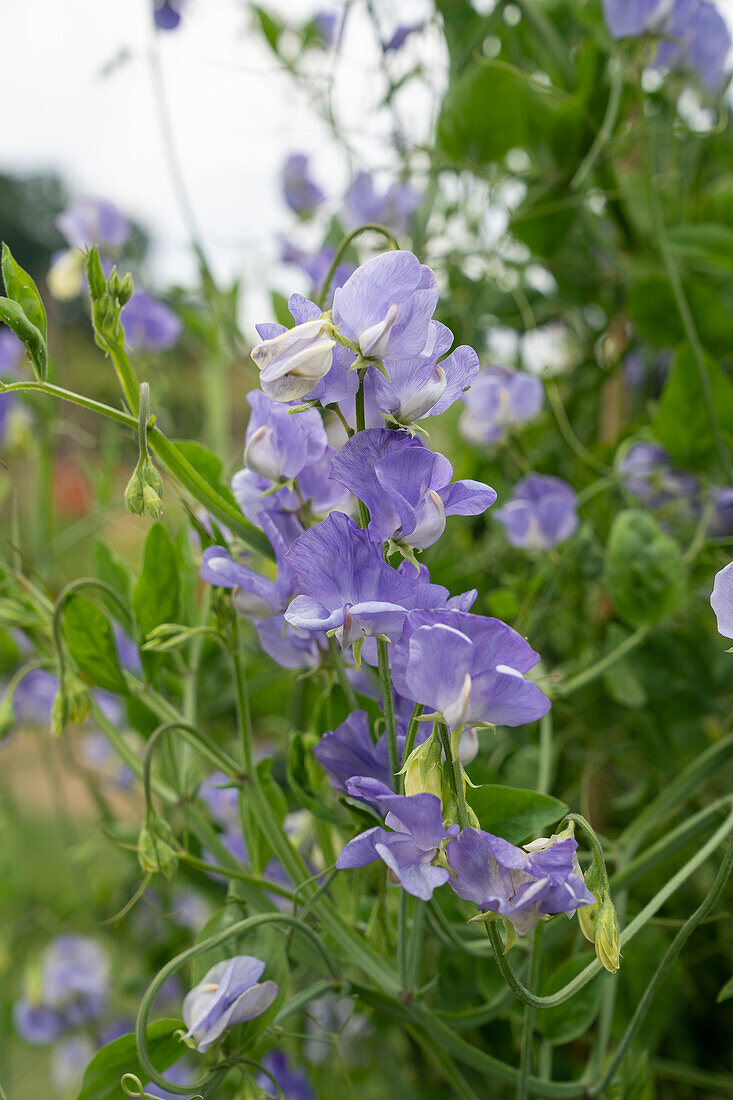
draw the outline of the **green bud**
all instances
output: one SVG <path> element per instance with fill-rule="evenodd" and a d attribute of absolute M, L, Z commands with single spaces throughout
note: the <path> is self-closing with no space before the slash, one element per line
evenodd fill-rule
<path fill-rule="evenodd" d="M 576 911 L 580 928 L 583 935 L 589 942 L 595 943 L 596 935 L 596 923 L 601 904 L 604 884 L 602 867 L 594 860 L 584 877 L 586 887 L 594 896 L 595 900 L 592 904 L 581 907 Z"/>
<path fill-rule="evenodd" d="M 134 290 L 133 280 L 131 274 L 128 272 L 124 277 L 121 282 L 117 297 L 119 304 L 122 307 L 128 303 L 132 297 Z"/>
<path fill-rule="evenodd" d="M 87 719 L 90 709 L 90 700 L 89 691 L 85 683 L 74 672 L 66 672 L 64 675 L 63 688 L 66 700 L 68 720 L 76 725 L 80 725 Z"/>
<path fill-rule="evenodd" d="M 12 690 L 7 690 L 0 701 L 0 742 L 11 732 L 15 724 L 15 714 L 13 704 L 13 694 Z"/>
<path fill-rule="evenodd" d="M 143 478 L 150 488 L 155 491 L 158 495 L 162 496 L 163 492 L 163 483 L 162 478 L 158 470 L 150 460 L 146 459 L 143 465 L 143 469 L 142 474 Z"/>
<path fill-rule="evenodd" d="M 50 726 L 52 734 L 58 738 L 62 736 L 65 730 L 68 719 L 68 707 L 66 698 L 62 688 L 59 688 L 54 698 L 51 710 L 50 721 Z"/>
<path fill-rule="evenodd" d="M 160 496 L 148 483 L 143 482 L 143 499 L 144 511 L 155 519 L 159 519 L 163 512 L 162 503 Z"/>
<path fill-rule="evenodd" d="M 152 873 L 161 872 L 168 878 L 172 877 L 177 868 L 178 858 L 174 849 L 174 835 L 166 820 L 156 813 L 151 813 L 140 831 L 137 848 L 138 860 L 143 871 Z"/>
<path fill-rule="evenodd" d="M 614 904 L 611 900 L 610 895 L 606 894 L 599 910 L 595 925 L 595 947 L 597 958 L 608 972 L 616 974 L 620 965 L 620 929 Z"/>
<path fill-rule="evenodd" d="M 92 300 L 95 302 L 102 298 L 106 289 L 106 281 L 98 251 L 96 247 L 92 247 L 87 254 L 86 267 L 87 279 Z"/>
<path fill-rule="evenodd" d="M 140 466 L 138 465 L 129 481 L 124 494 L 125 505 L 132 514 L 137 515 L 142 515 L 145 510 L 145 500 L 144 493 L 145 487 Z"/>
<path fill-rule="evenodd" d="M 417 746 L 411 753 L 404 765 L 402 771 L 404 775 L 404 790 L 406 795 L 429 793 L 441 798 L 442 792 L 442 781 L 441 766 L 442 750 L 440 740 L 437 734 L 433 733 L 423 744 Z"/>

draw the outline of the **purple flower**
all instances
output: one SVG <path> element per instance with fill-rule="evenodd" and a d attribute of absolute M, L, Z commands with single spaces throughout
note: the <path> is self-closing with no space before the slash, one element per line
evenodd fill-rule
<path fill-rule="evenodd" d="M 403 635 L 392 651 L 392 668 L 394 684 L 400 694 L 441 714 L 451 730 L 480 723 L 516 726 L 539 719 L 550 709 L 550 701 L 534 683 L 523 676 L 538 663 L 539 656 L 517 632 L 497 619 L 482 617 L 455 610 L 414 611 L 406 621 Z"/>
<path fill-rule="evenodd" d="M 555 476 L 529 474 L 515 485 L 510 501 L 495 512 L 495 517 L 504 527 L 506 536 L 511 545 L 526 550 L 546 550 L 570 538 L 577 528 L 579 522 L 577 514 L 577 495 L 570 485 Z"/>
<path fill-rule="evenodd" d="M 201 895 L 190 889 L 181 889 L 175 893 L 171 901 L 172 915 L 177 924 L 187 928 L 194 932 L 199 932 L 212 915 L 212 910 L 208 901 Z"/>
<path fill-rule="evenodd" d="M 412 35 L 424 29 L 424 24 L 420 23 L 416 24 L 403 24 L 398 26 L 383 48 L 385 53 L 399 51 L 407 40 Z"/>
<path fill-rule="evenodd" d="M 85 1070 L 95 1053 L 94 1045 L 88 1036 L 82 1034 L 70 1037 L 55 1045 L 51 1054 L 51 1079 L 56 1089 L 62 1094 L 66 1094 L 71 1087 L 79 1085 Z"/>
<path fill-rule="evenodd" d="M 458 896 L 476 904 L 480 910 L 494 912 L 510 920 L 519 935 L 525 935 L 534 928 L 542 916 L 560 913 L 571 915 L 579 908 L 594 903 L 594 897 L 586 887 L 575 856 L 577 842 L 571 838 L 537 842 L 526 851 L 480 829 L 467 828 L 447 845 L 448 861 L 456 876 L 449 879 L 451 887 Z"/>
<path fill-rule="evenodd" d="M 232 491 L 244 515 L 254 524 L 261 527 L 260 518 L 262 513 L 296 511 L 301 505 L 294 490 L 284 486 L 273 492 L 273 486 L 271 482 L 247 469 L 242 469 L 233 476 L 231 483 Z"/>
<path fill-rule="evenodd" d="M 33 669 L 17 685 L 13 698 L 13 708 L 18 723 L 29 723 L 37 725 L 47 725 L 50 721 L 51 711 L 59 686 L 58 677 L 44 669 Z"/>
<path fill-rule="evenodd" d="M 276 1080 L 284 1100 L 316 1100 L 304 1069 L 293 1069 L 285 1052 L 278 1050 L 270 1050 L 262 1060 L 262 1064 Z M 279 1094 L 275 1089 L 272 1081 L 266 1073 L 260 1073 L 256 1080 L 257 1085 L 261 1088 L 268 1100 L 277 1100 Z"/>
<path fill-rule="evenodd" d="M 717 573 L 714 580 L 713 590 L 710 598 L 710 602 L 717 619 L 718 632 L 725 637 L 733 638 L 733 561 Z"/>
<path fill-rule="evenodd" d="M 403 432 L 384 429 L 368 429 L 356 434 L 342 447 L 333 460 L 331 476 L 354 493 L 370 511 L 369 535 L 376 543 L 390 540 L 423 550 L 437 541 L 444 529 L 447 515 L 479 515 L 496 501 L 496 492 L 485 484 L 472 481 L 450 482 L 452 467 L 446 458 L 431 451 L 422 441 Z"/>
<path fill-rule="evenodd" d="M 302 591 L 291 603 L 285 614 L 286 621 L 299 629 L 322 632 L 333 631 L 343 648 L 366 635 L 398 635 L 407 612 L 403 601 L 413 594 L 415 585 L 388 565 L 366 531 L 359 529 L 353 521 L 341 513 L 332 513 L 325 520 L 306 531 L 292 544 L 286 559 L 296 575 Z"/>
<path fill-rule="evenodd" d="M 80 1025 L 98 1017 L 104 1009 L 108 996 L 109 966 L 105 953 L 96 941 L 82 935 L 61 935 L 51 942 L 44 954 L 42 962 L 42 1002 L 63 1012 L 65 1019 L 71 1024 Z"/>
<path fill-rule="evenodd" d="M 293 153 L 288 156 L 283 166 L 282 175 L 283 193 L 288 206 L 296 213 L 300 215 L 309 215 L 325 199 L 325 195 L 321 188 L 314 182 L 310 174 L 309 159 L 304 153 Z"/>
<path fill-rule="evenodd" d="M 389 764 L 386 734 L 382 735 L 376 743 L 372 740 L 368 716 L 365 711 L 360 710 L 351 714 L 333 731 L 326 731 L 312 753 L 327 773 L 332 787 L 343 793 L 353 793 L 347 791 L 347 781 L 354 777 L 367 777 L 375 779 L 388 786 L 392 783 Z M 400 760 L 404 743 L 404 734 L 398 737 L 398 749 Z"/>
<path fill-rule="evenodd" d="M 268 1009 L 278 994 L 279 986 L 274 981 L 258 982 L 265 970 L 265 962 L 249 956 L 237 956 L 216 964 L 186 996 L 183 1003 L 183 1018 L 188 1028 L 187 1037 L 193 1037 L 200 1052 L 206 1052 L 221 1036 L 227 1028 L 252 1019 L 260 1015 Z"/>
<path fill-rule="evenodd" d="M 192 1065 L 184 1058 L 165 1071 L 165 1078 L 171 1084 L 184 1086 L 188 1084 L 191 1078 L 196 1076 Z M 149 1081 L 144 1087 L 144 1092 L 153 1094 L 157 1100 L 182 1100 L 181 1094 L 168 1091 Z"/>
<path fill-rule="evenodd" d="M 633 443 L 617 466 L 626 490 L 652 508 L 659 507 L 675 499 L 696 497 L 700 484 L 692 474 L 674 469 L 669 454 L 661 444 L 642 442 Z"/>
<path fill-rule="evenodd" d="M 476 444 L 494 444 L 504 439 L 510 429 L 534 418 L 543 406 L 544 388 L 540 379 L 524 372 L 500 366 L 490 366 L 480 371 L 463 398 L 466 407 L 460 419 L 460 431 L 465 438 Z"/>
<path fill-rule="evenodd" d="M 87 249 L 96 244 L 102 250 L 117 251 L 124 245 L 128 237 L 130 228 L 128 220 L 112 202 L 87 197 L 78 199 L 56 218 L 56 226 L 72 247 Z"/>
<path fill-rule="evenodd" d="M 406 251 L 392 251 L 373 258 L 358 268 L 343 287 L 337 289 L 334 295 L 333 318 L 341 334 L 356 344 L 361 354 L 367 358 L 398 359 L 429 354 L 435 341 L 435 330 L 431 320 L 439 297 L 435 276 L 429 267 L 422 265 L 414 254 Z"/>
<path fill-rule="evenodd" d="M 10 329 L 3 326 L 0 330 L 0 375 L 14 375 L 25 357 L 25 349 L 23 344 Z"/>
<path fill-rule="evenodd" d="M 707 532 L 714 537 L 720 537 L 727 536 L 733 533 L 733 486 L 713 487 L 710 491 L 710 497 L 714 505 L 714 512 Z"/>
<path fill-rule="evenodd" d="M 228 550 L 221 546 L 210 546 L 203 553 L 199 574 L 204 581 L 215 586 L 232 589 L 232 604 L 238 613 L 248 618 L 257 619 L 266 618 L 284 611 L 295 589 L 295 576 L 287 561 L 287 551 L 292 538 L 286 540 L 278 527 L 274 513 L 262 512 L 258 518 L 274 550 L 277 564 L 277 577 L 274 581 L 234 559 Z M 296 518 L 280 512 L 279 518 L 287 523 L 292 537 L 302 529 Z"/>
<path fill-rule="evenodd" d="M 153 17 L 155 25 L 159 30 L 170 31 L 175 29 L 179 26 L 182 17 L 181 12 L 186 0 L 153 0 Z"/>
<path fill-rule="evenodd" d="M 123 762 L 118 755 L 115 749 L 103 733 L 90 732 L 85 734 L 80 746 L 80 756 L 84 764 L 98 773 L 100 779 L 119 789 L 129 789 L 134 786 L 135 775 L 131 767 Z"/>
<path fill-rule="evenodd" d="M 200 783 L 198 791 L 198 796 L 205 804 L 213 820 L 218 824 L 224 827 L 232 825 L 239 827 L 239 804 L 238 789 L 227 776 L 220 772 L 213 772 Z"/>
<path fill-rule="evenodd" d="M 724 78 L 726 61 L 731 41 L 725 21 L 713 5 L 705 0 L 603 0 L 605 18 L 611 33 L 615 38 L 655 35 L 662 37 L 655 61 L 657 68 L 690 68 L 697 71 L 703 84 L 710 89 L 716 87 Z"/>
<path fill-rule="evenodd" d="M 353 227 L 366 224 L 381 224 L 397 233 L 407 232 L 411 217 L 420 205 L 421 197 L 413 188 L 405 184 L 393 183 L 384 194 L 380 194 L 375 190 L 374 181 L 370 174 L 362 171 L 356 175 L 344 198 L 344 213 L 347 224 Z"/>
<path fill-rule="evenodd" d="M 13 1004 L 12 1014 L 14 1027 L 19 1036 L 26 1042 L 33 1045 L 50 1044 L 67 1030 L 67 1025 L 62 1013 L 43 1004 L 36 1004 L 28 998 L 22 997 Z"/>
<path fill-rule="evenodd" d="M 244 460 L 246 466 L 260 476 L 273 481 L 296 478 L 307 464 L 318 461 L 322 457 L 327 445 L 327 439 L 321 416 L 315 408 L 291 414 L 289 405 L 271 399 L 263 393 L 255 391 L 249 394 L 247 400 L 252 410 L 247 427 L 245 439 Z"/>
<path fill-rule="evenodd" d="M 281 615 L 255 621 L 255 626 L 262 650 L 281 667 L 290 669 L 303 668 L 313 669 L 319 666 L 322 658 L 328 651 L 324 637 L 291 625 Z"/>
<path fill-rule="evenodd" d="M 453 338 L 449 330 L 438 322 L 432 322 L 433 345 L 430 352 L 406 359 L 388 360 L 384 364 L 390 379 L 370 367 L 370 374 L 374 375 L 375 400 L 379 411 L 398 423 L 408 425 L 427 416 L 437 416 L 454 404 L 471 384 L 478 371 L 478 357 L 473 349 L 464 345 L 458 347 L 449 355 L 441 359 L 450 348 Z"/>
<path fill-rule="evenodd" d="M 449 873 L 445 868 L 432 866 L 442 841 L 456 834 L 460 826 L 454 824 L 446 830 L 443 825 L 440 799 L 433 794 L 396 795 L 384 784 L 374 778 L 356 777 L 347 782 L 347 790 L 350 795 L 370 805 L 385 817 L 385 824 L 392 832 L 376 826 L 353 839 L 342 850 L 335 865 L 339 869 L 359 868 L 381 859 L 388 867 L 393 886 L 399 884 L 409 893 L 423 900 L 430 900 L 434 889 L 448 881 Z"/>
<path fill-rule="evenodd" d="M 165 351 L 175 346 L 181 334 L 182 324 L 176 313 L 163 302 L 143 292 L 136 292 L 122 310 L 121 319 L 123 324 L 128 345 L 133 351 Z"/>

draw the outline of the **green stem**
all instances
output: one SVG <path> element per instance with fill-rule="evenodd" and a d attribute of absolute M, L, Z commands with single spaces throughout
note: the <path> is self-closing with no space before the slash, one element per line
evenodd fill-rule
<path fill-rule="evenodd" d="M 348 704 L 352 713 L 359 709 L 359 707 L 356 695 L 347 675 L 342 656 L 342 653 L 333 635 L 328 640 L 330 650 L 337 679 L 346 698 Z"/>
<path fill-rule="evenodd" d="M 398 892 L 398 920 L 397 943 L 397 954 L 403 995 L 410 995 L 410 985 L 408 959 L 409 919 L 409 898 L 407 892 L 401 887 Z"/>
<path fill-rule="evenodd" d="M 601 1095 L 614 1078 L 624 1061 L 628 1050 L 637 1034 L 652 1003 L 678 956 L 696 928 L 712 909 L 724 889 L 733 866 L 733 837 L 729 842 L 725 855 L 709 892 L 699 907 L 688 919 L 674 938 L 640 1000 L 614 1055 L 601 1081 L 588 1090 L 588 1096 L 592 1097 Z"/>
<path fill-rule="evenodd" d="M 377 638 L 377 645 L 380 687 L 382 695 L 382 705 L 385 721 L 389 766 L 392 777 L 391 784 L 394 790 L 398 790 L 399 784 L 398 774 L 400 766 L 394 706 L 394 699 L 387 640 L 383 638 Z"/>
<path fill-rule="evenodd" d="M 645 625 L 638 628 L 621 643 L 610 652 L 582 672 L 561 684 L 552 693 L 555 697 L 564 698 L 601 676 L 610 668 L 645 640 L 650 632 L 650 627 Z"/>
<path fill-rule="evenodd" d="M 402 756 L 402 761 L 403 767 L 413 750 L 418 729 L 420 724 L 418 719 L 422 713 L 424 708 L 422 704 L 415 704 L 409 721 L 404 744 Z M 404 794 L 404 776 L 400 775 L 401 787 Z"/>
<path fill-rule="evenodd" d="M 388 241 L 391 249 L 398 250 L 400 245 L 391 231 L 382 225 L 376 224 L 365 224 L 358 227 L 345 236 L 338 247 L 317 297 L 317 304 L 322 307 L 327 295 L 333 277 L 348 248 L 355 239 L 363 233 L 371 231 L 381 233 Z"/>
<path fill-rule="evenodd" d="M 461 829 L 468 828 L 471 824 L 466 801 L 464 783 L 461 767 L 457 754 L 454 755 L 452 747 L 452 737 L 443 723 L 436 723 L 446 759 L 446 764 L 448 769 L 450 785 L 457 805 L 459 824 Z"/>
<path fill-rule="evenodd" d="M 608 102 L 602 123 L 590 148 L 570 182 L 569 187 L 571 191 L 578 189 L 593 169 L 612 134 L 617 120 L 625 81 L 623 61 L 617 56 L 612 56 L 608 66 L 611 84 Z"/>
<path fill-rule="evenodd" d="M 650 1064 L 650 1069 L 657 1077 L 674 1082 L 691 1086 L 729 1096 L 733 1096 L 733 1080 L 729 1074 L 722 1074 L 711 1072 L 665 1059 L 655 1059 Z"/>
<path fill-rule="evenodd" d="M 532 1044 L 536 1009 L 532 1004 L 526 1004 L 523 1017 L 519 1072 L 516 1096 L 518 1100 L 527 1100 L 529 1095 L 528 1084 L 531 1070 L 532 1052 Z M 535 929 L 531 957 L 529 975 L 529 988 L 534 989 L 538 982 L 541 958 L 540 945 L 542 926 L 540 922 Z"/>

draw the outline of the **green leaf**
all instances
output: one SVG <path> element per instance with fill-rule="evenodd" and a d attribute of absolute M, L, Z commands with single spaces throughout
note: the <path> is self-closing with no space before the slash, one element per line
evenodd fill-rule
<path fill-rule="evenodd" d="M 532 833 L 538 832 L 559 820 L 568 810 L 567 804 L 551 796 L 527 789 L 515 788 L 497 784 L 486 784 L 475 788 L 468 788 L 466 792 L 467 801 L 478 817 L 482 829 L 515 843 L 519 843 Z"/>
<path fill-rule="evenodd" d="M 120 1081 L 124 1073 L 131 1073 L 139 1077 L 143 1084 L 148 1080 L 148 1076 L 140 1065 L 137 1056 L 134 1034 L 126 1034 L 103 1047 L 94 1055 L 85 1072 L 77 1100 L 118 1100 L 123 1094 Z M 163 1019 L 149 1025 L 147 1029 L 147 1040 L 150 1059 L 159 1072 L 163 1072 L 186 1053 L 186 1048 L 175 1033 L 186 1027 L 181 1020 Z"/>
<path fill-rule="evenodd" d="M 303 734 L 296 732 L 291 738 L 287 766 L 288 784 L 297 801 L 317 818 L 338 825 L 348 824 L 349 818 L 328 805 L 322 797 L 313 792 L 308 772 L 308 762 L 312 757 L 312 753 L 306 751 Z"/>
<path fill-rule="evenodd" d="M 111 587 L 120 597 L 124 604 L 129 606 L 131 601 L 131 580 L 127 571 L 115 556 L 107 544 L 100 540 L 96 540 L 93 546 L 93 557 L 96 576 Z M 114 614 L 119 614 L 119 608 L 110 600 L 108 605 Z"/>
<path fill-rule="evenodd" d="M 94 685 L 118 694 L 127 694 L 127 686 L 120 666 L 113 630 L 105 614 L 90 600 L 78 594 L 72 594 L 65 602 L 63 608 L 63 628 L 69 652 L 81 670 Z"/>
<path fill-rule="evenodd" d="M 48 363 L 46 342 L 41 332 L 27 317 L 20 306 L 10 298 L 0 297 L 0 321 L 7 324 L 24 345 L 33 366 L 38 382 L 46 382 Z"/>
<path fill-rule="evenodd" d="M 716 999 L 717 1003 L 721 1003 L 732 998 L 733 998 L 733 975 L 722 987 Z"/>
<path fill-rule="evenodd" d="M 618 615 L 632 627 L 652 626 L 672 614 L 683 600 L 686 589 L 686 569 L 681 550 L 675 541 L 663 531 L 655 519 L 641 509 L 629 509 L 618 514 L 611 528 L 605 559 L 605 579 Z"/>
<path fill-rule="evenodd" d="M 642 708 L 647 702 L 647 694 L 640 678 L 638 668 L 632 656 L 616 661 L 604 674 L 604 687 L 611 698 L 619 704 L 632 709 Z M 617 623 L 611 622 L 608 627 L 606 639 L 606 651 L 610 654 L 630 636 L 628 631 Z"/>
<path fill-rule="evenodd" d="M 132 600 L 141 638 L 145 638 L 154 628 L 165 622 L 175 622 L 178 614 L 180 586 L 178 572 L 178 560 L 174 545 L 165 527 L 157 522 L 151 528 L 146 539 L 142 571 L 134 587 Z"/>
<path fill-rule="evenodd" d="M 674 460 L 683 465 L 698 466 L 706 464 L 716 456 L 716 445 L 697 363 L 691 348 L 684 344 L 677 351 L 670 375 L 665 385 L 658 412 L 651 425 L 652 433 L 667 449 Z M 715 360 L 704 354 L 704 366 L 708 379 L 714 413 L 725 443 L 730 445 L 733 440 L 733 387 Z"/>
<path fill-rule="evenodd" d="M 723 224 L 707 223 L 689 223 L 667 228 L 667 237 L 674 250 L 685 259 L 702 264 L 733 270 L 733 229 Z"/>
<path fill-rule="evenodd" d="M 253 10 L 258 20 L 264 36 L 269 45 L 275 54 L 279 56 L 279 40 L 285 28 L 281 20 L 274 17 L 264 9 L 253 4 Z"/>
<path fill-rule="evenodd" d="M 47 338 L 47 319 L 44 305 L 35 283 L 31 277 L 14 259 L 7 244 L 3 243 L 2 248 L 1 268 L 6 292 L 9 298 L 17 302 L 30 322 L 37 328 L 45 342 Z"/>
<path fill-rule="evenodd" d="M 223 471 L 223 462 L 213 451 L 197 441 L 193 440 L 176 441 L 175 445 L 204 480 L 231 504 L 235 507 L 239 507 L 229 487 L 222 479 Z"/>
<path fill-rule="evenodd" d="M 591 1026 L 598 1011 L 603 984 L 603 975 L 598 975 L 570 999 L 561 1005 L 538 1013 L 536 1020 L 538 1028 L 547 1040 L 555 1046 L 571 1042 L 585 1034 Z M 558 992 L 561 988 L 578 975 L 595 957 L 594 952 L 585 952 L 568 960 L 555 970 L 542 988 L 542 994 L 547 995 Z"/>
<path fill-rule="evenodd" d="M 653 276 L 641 279 L 631 288 L 627 300 L 627 308 L 643 339 L 657 347 L 672 348 L 686 340 L 686 336 L 669 282 L 665 278 Z M 715 353 L 727 354 L 733 342 L 733 322 L 730 311 L 716 289 L 699 281 L 684 281 L 683 287 L 698 332 L 704 346 Z"/>

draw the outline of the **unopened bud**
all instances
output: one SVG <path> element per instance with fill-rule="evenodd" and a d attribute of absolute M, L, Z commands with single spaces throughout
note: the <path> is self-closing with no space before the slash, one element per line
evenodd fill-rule
<path fill-rule="evenodd" d="M 134 291 L 134 287 L 132 275 L 128 272 L 121 281 L 119 289 L 117 293 L 117 299 L 120 306 L 123 307 L 129 302 L 133 295 Z"/>
<path fill-rule="evenodd" d="M 145 508 L 144 490 L 145 486 L 139 465 L 131 477 L 125 490 L 124 497 L 125 504 L 129 511 L 136 515 L 143 515 Z"/>
<path fill-rule="evenodd" d="M 0 701 L 0 742 L 12 731 L 15 725 L 15 714 L 13 704 L 13 695 L 12 691 L 6 691 Z"/>
<path fill-rule="evenodd" d="M 442 781 L 441 766 L 442 750 L 439 737 L 434 732 L 426 741 L 414 749 L 403 766 L 404 782 L 404 791 L 407 796 L 422 793 L 429 793 L 441 798 L 442 790 Z"/>
<path fill-rule="evenodd" d="M 261 373 L 260 380 L 263 391 L 274 400 L 289 401 L 301 399 L 331 368 L 333 350 L 335 346 L 332 326 L 321 317 L 299 325 L 257 345 L 252 351 L 251 356 Z"/>
<path fill-rule="evenodd" d="M 595 947 L 597 958 L 608 972 L 616 974 L 620 965 L 620 929 L 615 907 L 608 893 L 600 906 L 595 925 Z"/>
<path fill-rule="evenodd" d="M 154 813 L 149 816 L 139 833 L 137 850 L 139 863 L 143 871 L 152 873 L 161 872 L 167 877 L 172 877 L 177 868 L 178 858 L 174 849 L 174 835 L 166 820 L 159 815 Z"/>
<path fill-rule="evenodd" d="M 106 288 L 106 280 L 97 248 L 93 247 L 89 251 L 87 255 L 86 266 L 87 279 L 92 300 L 96 302 L 104 295 Z"/>
<path fill-rule="evenodd" d="M 596 924 L 601 905 L 603 886 L 603 874 L 601 866 L 594 861 L 584 876 L 585 886 L 594 895 L 595 901 L 591 905 L 580 907 L 577 911 L 578 922 L 583 935 L 590 943 L 595 943 L 596 933 Z"/>

